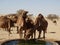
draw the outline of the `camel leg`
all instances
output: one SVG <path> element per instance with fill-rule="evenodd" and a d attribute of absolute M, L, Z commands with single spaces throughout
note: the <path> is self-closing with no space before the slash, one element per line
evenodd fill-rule
<path fill-rule="evenodd" d="M 26 35 L 26 29 L 24 33 L 24 39 Z"/>
<path fill-rule="evenodd" d="M 31 34 L 30 32 L 31 36 L 31 39 L 33 39 L 34 30 L 30 30 Z"/>
<path fill-rule="evenodd" d="M 20 29 L 19 32 L 20 40 L 22 37 L 22 31 Z"/>
<path fill-rule="evenodd" d="M 17 35 L 19 33 L 18 26 L 17 27 Z"/>
<path fill-rule="evenodd" d="M 45 41 L 45 31 L 43 31 L 43 37 Z"/>
<path fill-rule="evenodd" d="M 20 38 L 21 40 L 22 37 L 22 30 L 20 26 L 18 30 Z"/>
<path fill-rule="evenodd" d="M 40 39 L 41 33 L 41 31 L 39 31 L 38 39 Z"/>
<path fill-rule="evenodd" d="M 33 39 L 33 33 L 31 36 L 31 39 Z"/>
<path fill-rule="evenodd" d="M 10 28 L 7 28 L 8 32 L 11 34 Z"/>
<path fill-rule="evenodd" d="M 8 22 L 8 28 L 7 29 L 10 34 L 11 34 L 10 28 L 11 30 L 10 19 Z"/>
<path fill-rule="evenodd" d="M 36 30 L 34 30 L 34 40 L 36 36 Z"/>

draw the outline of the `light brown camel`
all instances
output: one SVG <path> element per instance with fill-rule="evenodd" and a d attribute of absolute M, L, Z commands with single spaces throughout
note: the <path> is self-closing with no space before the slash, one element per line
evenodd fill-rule
<path fill-rule="evenodd" d="M 18 14 L 18 18 L 16 23 L 18 27 L 18 30 L 20 38 L 22 38 L 22 32 L 21 28 L 26 25 L 25 20 L 27 16 L 28 11 L 23 10 L 19 10 L 17 16 Z"/>

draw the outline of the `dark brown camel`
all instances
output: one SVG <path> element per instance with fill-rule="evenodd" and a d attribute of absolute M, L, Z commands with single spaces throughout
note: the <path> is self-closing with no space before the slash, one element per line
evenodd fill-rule
<path fill-rule="evenodd" d="M 34 24 L 33 20 L 28 17 L 27 16 L 27 20 L 25 20 L 26 25 L 24 26 L 23 27 L 24 31 L 25 29 L 25 37 L 24 35 L 25 39 L 29 39 L 30 37 L 33 38 L 34 28 Z"/>
<path fill-rule="evenodd" d="M 9 19 L 5 16 L 1 16 L 0 19 L 0 28 L 4 28 L 7 29 L 7 30 L 10 34 L 10 19 Z"/>
<path fill-rule="evenodd" d="M 45 40 L 45 34 L 47 31 L 48 22 L 46 21 L 42 14 L 39 14 L 37 18 L 36 17 L 35 25 L 36 23 L 36 28 L 39 32 L 38 40 L 39 38 L 40 40 L 41 33 L 43 30 L 43 37 Z"/>

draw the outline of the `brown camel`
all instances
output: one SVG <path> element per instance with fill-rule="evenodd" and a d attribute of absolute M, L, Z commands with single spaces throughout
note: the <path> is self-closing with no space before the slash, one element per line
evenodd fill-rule
<path fill-rule="evenodd" d="M 4 28 L 7 29 L 7 30 L 10 34 L 10 19 L 9 19 L 5 16 L 1 16 L 0 19 L 0 28 Z"/>
<path fill-rule="evenodd" d="M 27 20 L 25 20 L 26 25 L 24 26 L 23 27 L 24 31 L 25 29 L 25 37 L 24 35 L 25 39 L 29 39 L 31 36 L 31 40 L 33 38 L 34 30 L 34 24 L 33 20 L 28 17 L 27 16 Z"/>
<path fill-rule="evenodd" d="M 5 16 L 9 19 L 10 19 L 10 27 L 16 27 L 17 29 L 17 34 L 18 32 L 18 27 L 15 25 L 17 21 L 18 15 L 16 14 L 9 14 Z M 10 29 L 10 31 L 11 31 L 11 30 Z"/>
<path fill-rule="evenodd" d="M 42 14 L 39 14 L 38 17 L 37 17 L 35 22 L 36 28 L 39 32 L 39 33 L 38 39 L 40 39 L 41 33 L 43 30 L 43 37 L 45 40 L 45 34 L 47 31 L 48 22 L 46 21 Z"/>
<path fill-rule="evenodd" d="M 27 16 L 28 11 L 23 10 L 19 10 L 17 16 L 18 14 L 18 18 L 16 23 L 18 27 L 18 31 L 20 35 L 19 35 L 21 39 L 22 37 L 22 30 L 21 29 L 23 26 L 26 27 L 25 24 L 26 26 L 25 20 Z"/>
<path fill-rule="evenodd" d="M 10 34 L 11 32 L 10 28 L 13 27 L 14 27 L 14 23 L 16 23 L 17 19 L 17 18 L 16 14 L 7 14 L 9 15 L 1 16 L 0 19 L 0 28 L 5 28 L 5 30 L 9 31 Z"/>

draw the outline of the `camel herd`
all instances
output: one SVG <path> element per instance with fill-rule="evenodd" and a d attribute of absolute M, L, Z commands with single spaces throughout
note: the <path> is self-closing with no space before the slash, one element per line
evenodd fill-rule
<path fill-rule="evenodd" d="M 21 40 L 23 33 L 24 30 L 24 39 L 30 39 L 28 38 L 35 39 L 36 37 L 36 30 L 39 32 L 38 39 L 40 39 L 41 33 L 43 30 L 43 39 L 45 39 L 45 34 L 47 31 L 48 22 L 47 22 L 42 14 L 38 14 L 38 15 L 35 20 L 34 22 L 31 18 L 29 18 L 27 14 L 28 14 L 28 11 L 23 10 L 19 10 L 17 14 L 11 14 L 4 16 L 0 16 L 0 28 L 5 28 L 5 30 L 7 30 L 11 35 L 11 27 L 15 27 L 16 26 L 13 24 L 18 24 L 16 25 L 17 29 L 17 33 L 19 34 Z"/>

